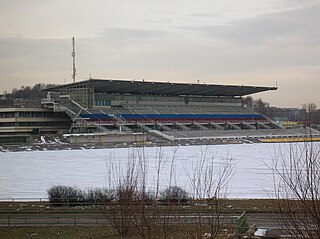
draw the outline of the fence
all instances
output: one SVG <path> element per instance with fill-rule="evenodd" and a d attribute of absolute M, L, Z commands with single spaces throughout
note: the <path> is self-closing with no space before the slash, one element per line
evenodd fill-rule
<path fill-rule="evenodd" d="M 213 220 L 217 220 L 217 215 L 212 210 L 211 206 L 217 206 L 217 204 L 212 204 L 193 202 L 173 203 L 161 202 L 141 204 L 136 202 L 117 203 L 113 202 L 96 203 L 92 202 L 55 202 L 53 207 L 46 198 L 30 199 L 19 199 L 16 198 L 0 202 L 0 226 L 19 226 L 42 225 L 58 226 L 95 225 L 103 225 L 110 224 L 110 221 L 124 218 L 138 217 L 150 218 L 158 224 L 166 223 L 172 225 L 183 222 L 186 224 L 196 224 L 199 219 L 208 221 Z M 219 215 L 219 220 L 225 224 L 234 225 L 238 214 L 226 213 L 223 215 Z"/>
<path fill-rule="evenodd" d="M 0 214 L 0 226 L 63 226 L 99 226 L 110 225 L 110 221 L 115 219 L 111 216 L 106 215 L 103 213 L 96 213 L 94 214 L 64 214 L 60 215 L 56 214 L 35 214 L 37 215 L 29 214 L 8 214 L 6 215 Z M 160 225 L 165 223 L 169 225 L 173 225 L 181 223 L 182 220 L 184 224 L 196 225 L 199 217 L 197 216 L 178 214 L 171 215 L 163 215 L 156 218 L 151 218 L 155 221 Z M 237 216 L 233 215 L 222 215 L 218 218 L 222 224 L 229 225 L 235 225 L 236 220 Z M 213 217 L 204 215 L 201 217 L 201 221 L 213 219 L 211 218 Z"/>
<path fill-rule="evenodd" d="M 41 226 L 80 226 L 78 225 L 87 226 L 91 226 L 95 225 L 99 226 L 108 224 L 108 222 L 104 215 L 105 214 L 97 213 L 95 214 L 82 214 L 78 215 L 72 214 L 65 214 L 61 215 L 53 214 L 36 214 L 38 215 L 26 214 L 22 215 L 18 214 L 8 214 L 6 215 L 0 214 L 0 226 L 30 226 L 34 225 Z"/>

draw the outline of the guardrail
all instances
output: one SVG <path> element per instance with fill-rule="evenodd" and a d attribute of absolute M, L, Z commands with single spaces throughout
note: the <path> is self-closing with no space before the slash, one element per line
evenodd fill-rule
<path fill-rule="evenodd" d="M 92 225 L 104 225 L 108 224 L 108 220 L 105 217 L 103 213 L 97 213 L 93 214 L 65 214 L 61 215 L 57 214 L 48 215 L 44 214 L 39 214 L 34 215 L 30 214 L 26 215 L 21 215 L 17 214 L 11 215 L 0 215 L 0 226 L 21 226 L 42 225 L 59 226 L 63 225 L 65 226 Z"/>
<path fill-rule="evenodd" d="M 13 202 L 49 202 L 49 199 L 47 198 L 0 198 L 0 203 Z"/>

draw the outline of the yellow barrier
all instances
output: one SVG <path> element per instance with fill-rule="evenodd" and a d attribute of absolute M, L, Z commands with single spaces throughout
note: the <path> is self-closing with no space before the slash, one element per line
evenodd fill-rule
<path fill-rule="evenodd" d="M 316 141 L 320 141 L 320 137 L 293 137 L 291 138 L 276 138 L 260 139 L 260 142 L 265 143 L 278 143 L 295 142 L 307 142 Z"/>

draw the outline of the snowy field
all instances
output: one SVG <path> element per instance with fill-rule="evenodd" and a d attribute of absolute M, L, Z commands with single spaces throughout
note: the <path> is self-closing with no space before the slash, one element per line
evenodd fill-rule
<path fill-rule="evenodd" d="M 162 164 L 160 174 L 161 187 L 165 188 L 169 183 L 171 165 L 174 165 L 173 183 L 190 191 L 190 180 L 188 176 L 192 174 L 196 160 L 203 158 L 204 152 L 208 158 L 213 157 L 217 166 L 227 158 L 233 157 L 235 164 L 235 172 L 229 184 L 229 198 L 268 198 L 273 192 L 272 166 L 272 162 L 280 152 L 285 152 L 290 144 L 238 144 L 234 145 L 187 146 L 175 147 L 165 147 L 161 148 L 153 147 L 131 149 L 127 148 L 80 150 L 42 151 L 14 152 L 0 152 L 0 199 L 23 198 L 47 198 L 47 189 L 54 185 L 69 185 L 84 188 L 109 186 L 110 180 L 108 170 L 112 162 L 113 166 L 124 169 L 128 166 L 128 158 L 144 158 L 147 166 L 147 175 L 149 187 L 153 186 L 156 175 L 156 166 L 160 156 Z M 291 144 L 298 146 L 303 144 Z"/>

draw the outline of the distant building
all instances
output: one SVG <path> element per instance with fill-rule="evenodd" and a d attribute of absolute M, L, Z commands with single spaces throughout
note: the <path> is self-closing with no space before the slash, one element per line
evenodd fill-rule
<path fill-rule="evenodd" d="M 33 136 L 41 134 L 55 134 L 59 133 L 68 132 L 69 127 L 70 129 L 71 122 L 70 118 L 63 112 L 55 112 L 51 109 L 44 108 L 39 104 L 38 106 L 32 105 L 27 106 L 22 103 L 21 104 L 17 104 L 0 108 L 0 143 L 11 143 L 11 144 L 28 142 L 31 138 Z"/>
<path fill-rule="evenodd" d="M 279 124 L 281 127 L 288 129 L 292 128 L 296 128 L 298 127 L 298 123 L 297 122 L 289 121 L 280 121 Z"/>
<path fill-rule="evenodd" d="M 277 110 L 273 112 L 274 116 L 273 119 L 276 121 L 297 121 L 297 118 L 299 114 L 299 108 L 278 108 Z"/>

